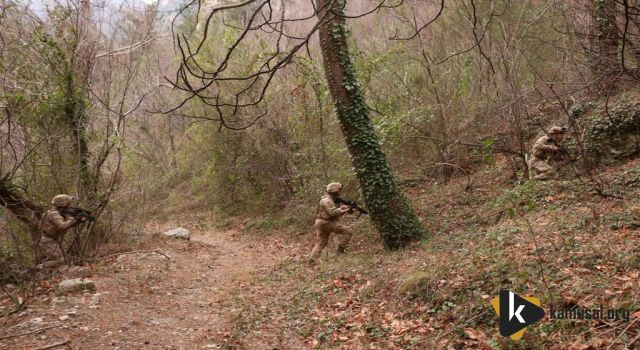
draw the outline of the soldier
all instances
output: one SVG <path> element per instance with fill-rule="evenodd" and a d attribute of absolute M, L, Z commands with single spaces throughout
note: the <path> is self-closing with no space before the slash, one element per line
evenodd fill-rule
<path fill-rule="evenodd" d="M 568 132 L 566 127 L 554 126 L 548 130 L 548 135 L 544 135 L 538 138 L 532 147 L 531 156 L 528 163 L 529 169 L 534 179 L 545 180 L 550 179 L 555 173 L 555 169 L 547 162 L 561 151 L 558 145 L 564 138 Z"/>
<path fill-rule="evenodd" d="M 310 263 L 314 263 L 323 249 L 327 246 L 330 235 L 332 232 L 337 234 L 338 243 L 337 250 L 338 254 L 344 253 L 347 245 L 351 238 L 351 231 L 350 227 L 340 224 L 339 221 L 340 217 L 346 213 L 351 211 L 350 207 L 346 205 L 336 206 L 334 199 L 339 197 L 340 192 L 343 187 L 341 183 L 330 183 L 326 189 L 327 194 L 322 197 L 317 207 L 315 224 L 314 225 L 317 231 L 318 240 L 308 258 Z"/>
<path fill-rule="evenodd" d="M 83 219 L 77 219 L 73 217 L 67 217 L 66 210 L 72 205 L 73 197 L 65 194 L 55 195 L 52 201 L 54 207 L 46 212 L 41 218 L 39 228 L 41 233 L 41 237 L 38 246 L 38 262 L 45 263 L 49 266 L 53 266 L 60 263 L 63 257 L 63 252 L 60 245 L 64 235 L 68 229 L 84 221 Z"/>

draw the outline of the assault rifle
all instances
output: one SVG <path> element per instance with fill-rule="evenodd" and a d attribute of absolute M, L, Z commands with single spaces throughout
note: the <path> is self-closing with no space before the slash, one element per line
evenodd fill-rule
<path fill-rule="evenodd" d="M 554 145 L 559 149 L 558 154 L 558 159 L 555 159 L 561 161 L 568 160 L 572 162 L 574 162 L 574 160 L 571 156 L 568 150 L 563 146 L 559 144 L 558 144 L 557 140 L 551 137 L 550 137 L 547 142 Z"/>
<path fill-rule="evenodd" d="M 91 211 L 84 209 L 76 207 L 70 207 L 64 209 L 64 214 L 68 215 L 73 217 L 79 221 L 95 221 L 95 217 L 91 215 Z"/>
<path fill-rule="evenodd" d="M 350 207 L 349 213 L 352 213 L 354 209 L 358 211 L 358 218 L 363 214 L 368 214 L 368 211 L 358 206 L 356 202 L 352 201 L 347 201 L 337 197 L 338 198 L 334 198 L 334 202 L 337 206 L 346 205 Z"/>

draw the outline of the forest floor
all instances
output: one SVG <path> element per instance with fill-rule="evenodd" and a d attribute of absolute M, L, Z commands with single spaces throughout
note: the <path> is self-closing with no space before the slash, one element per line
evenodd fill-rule
<path fill-rule="evenodd" d="M 591 179 L 569 175 L 560 180 L 511 184 L 505 166 L 489 166 L 473 175 L 452 180 L 445 184 L 430 182 L 405 189 L 431 235 L 400 252 L 384 251 L 367 218 L 353 220 L 355 235 L 347 255 L 335 257 L 330 244 L 316 267 L 307 266 L 304 259 L 314 242 L 312 228 L 279 227 L 271 218 L 256 218 L 223 226 L 205 212 L 178 222 L 150 225 L 136 252 L 104 258 L 86 266 L 62 269 L 49 279 L 42 279 L 34 296 L 26 300 L 26 309 L 0 319 L 0 349 L 37 349 L 66 340 L 73 349 L 541 349 L 640 349 L 640 159 L 608 168 L 600 174 L 606 196 L 595 195 Z M 498 334 L 498 319 L 489 302 L 503 289 L 540 298 L 547 314 L 552 303 L 556 309 L 595 308 L 626 310 L 628 319 L 602 320 L 550 320 L 548 314 L 543 321 L 529 327 L 523 339 L 515 342 Z M 52 287 L 62 279 L 85 276 L 96 282 L 97 291 L 57 297 Z M 179 226 L 192 230 L 192 241 L 162 238 L 158 233 Z M 1 304 L 5 309 L 11 306 L 6 298 Z"/>
<path fill-rule="evenodd" d="M 283 243 L 275 237 L 262 241 L 243 236 L 235 229 L 222 231 L 202 231 L 193 233 L 190 241 L 150 235 L 137 250 L 124 254 L 118 254 L 82 267 L 64 268 L 53 277 L 40 282 L 37 295 L 26 302 L 24 310 L 0 320 L 0 349 L 36 349 L 67 341 L 72 349 L 220 349 L 232 333 L 230 327 L 242 306 L 229 302 L 252 292 L 244 280 L 255 274 L 265 273 L 281 262 L 297 258 L 295 244 L 284 249 Z M 57 282 L 72 278 L 87 278 L 95 282 L 96 290 L 56 297 L 54 286 Z M 149 232 L 160 232 L 173 227 L 165 225 L 151 227 Z M 261 345 L 261 338 L 252 343 L 258 348 L 271 348 Z M 44 330 L 24 335 L 19 335 L 40 329 Z"/>

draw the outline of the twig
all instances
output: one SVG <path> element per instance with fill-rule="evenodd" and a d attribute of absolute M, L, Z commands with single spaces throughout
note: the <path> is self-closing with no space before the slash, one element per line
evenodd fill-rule
<path fill-rule="evenodd" d="M 53 343 L 37 349 L 38 350 L 46 350 L 51 349 L 65 345 L 69 346 L 70 342 L 69 340 L 64 340 L 66 341 L 56 342 L 58 343 Z"/>
<path fill-rule="evenodd" d="M 21 299 L 22 298 L 17 298 L 10 293 L 4 286 L 0 285 L 0 289 L 13 301 L 16 306 L 14 310 L 8 312 L 2 315 L 0 315 L 0 318 L 13 314 L 21 310 L 25 307 L 26 303 L 26 301 Z"/>
<path fill-rule="evenodd" d="M 533 227 L 530 221 L 522 214 L 519 215 L 525 222 L 527 226 L 527 230 L 530 235 L 535 247 L 535 250 L 540 269 L 540 273 L 542 281 L 546 288 L 549 300 L 552 300 L 552 293 L 548 283 L 546 279 L 544 271 L 545 271 L 545 267 L 543 261 L 540 250 Z M 513 208 L 516 209 L 518 208 Z"/>
<path fill-rule="evenodd" d="M 612 342 L 607 348 L 607 350 L 611 348 L 622 336 L 622 335 L 626 333 L 626 332 L 638 319 L 637 317 L 636 319 L 628 324 L 622 331 Z M 632 343 L 636 340 L 634 339 L 631 343 Z M 630 343 L 629 345 L 631 345 Z M 637 340 L 637 337 L 636 338 Z"/>
<path fill-rule="evenodd" d="M 492 213 L 491 213 L 488 215 L 476 218 L 465 222 L 466 223 L 463 224 L 468 225 L 480 222 L 481 221 L 489 219 L 495 216 L 498 216 L 509 210 L 511 208 L 504 208 Z"/>
<path fill-rule="evenodd" d="M 132 254 L 155 253 L 161 255 L 172 262 L 174 262 L 174 260 L 170 257 L 164 253 L 163 253 L 158 250 L 133 250 L 135 251 L 130 251 L 113 254 L 98 258 L 88 259 L 86 260 L 89 261 L 99 261 L 118 256 L 122 255 L 131 254 Z"/>
<path fill-rule="evenodd" d="M 440 335 L 438 335 L 437 339 L 440 339 L 449 334 L 455 331 L 460 328 L 470 324 L 474 320 L 479 318 L 489 312 L 489 310 L 486 310 L 481 313 L 476 315 L 462 323 L 452 328 L 444 333 Z"/>
<path fill-rule="evenodd" d="M 632 339 L 628 345 L 629 350 L 631 348 L 630 346 L 634 344 L 639 338 L 640 340 L 640 333 L 633 339 Z"/>
<path fill-rule="evenodd" d="M 46 330 L 53 328 L 61 327 L 60 323 L 55 325 L 49 326 L 30 331 L 26 332 L 8 335 L 0 337 L 0 340 L 4 340 L 8 339 L 22 336 L 40 332 Z"/>

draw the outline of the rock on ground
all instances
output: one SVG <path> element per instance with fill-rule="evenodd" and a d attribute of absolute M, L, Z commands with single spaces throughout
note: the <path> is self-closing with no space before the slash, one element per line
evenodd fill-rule
<path fill-rule="evenodd" d="M 172 230 L 166 231 L 162 234 L 167 237 L 171 237 L 183 239 L 190 239 L 190 231 L 186 229 L 181 227 Z"/>
<path fill-rule="evenodd" d="M 56 287 L 56 294 L 62 295 L 78 291 L 88 290 L 94 292 L 96 291 L 96 287 L 94 282 L 88 279 L 78 278 L 72 279 L 65 280 L 59 283 Z"/>

